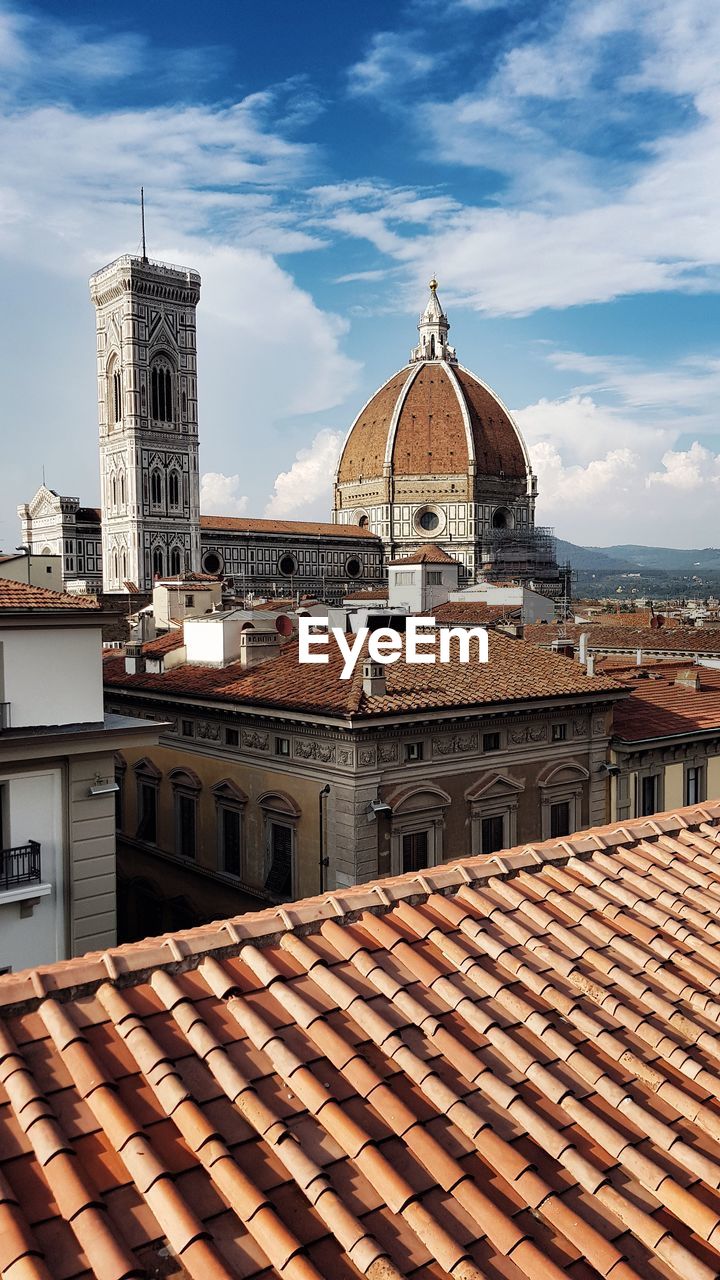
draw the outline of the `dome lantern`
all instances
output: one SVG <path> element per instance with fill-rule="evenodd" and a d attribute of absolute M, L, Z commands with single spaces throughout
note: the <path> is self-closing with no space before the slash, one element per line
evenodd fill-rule
<path fill-rule="evenodd" d="M 449 322 L 443 311 L 437 292 L 438 283 L 434 276 L 429 282 L 430 296 L 418 323 L 419 343 L 411 352 L 410 364 L 428 360 L 442 360 L 453 362 L 457 360 L 455 349 L 448 345 Z"/>

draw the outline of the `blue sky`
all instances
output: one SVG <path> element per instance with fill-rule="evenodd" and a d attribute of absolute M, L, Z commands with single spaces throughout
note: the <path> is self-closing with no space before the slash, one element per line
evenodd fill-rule
<path fill-rule="evenodd" d="M 93 317 L 86 277 L 105 262 L 139 246 L 138 188 L 147 188 L 149 254 L 197 267 L 204 277 L 198 337 L 203 511 L 322 519 L 330 509 L 330 479 L 340 440 L 363 401 L 407 359 L 430 273 L 436 272 L 460 360 L 491 384 L 517 415 L 539 476 L 538 519 L 574 541 L 718 545 L 720 473 L 720 221 L 717 216 L 720 127 L 720 9 L 699 0 L 505 0 L 396 0 L 395 4 L 269 0 L 263 5 L 129 0 L 111 16 L 93 0 L 28 5 L 0 0 L 0 233 L 3 465 L 0 469 L 0 547 L 14 548 L 20 536 L 14 507 L 31 496 L 41 479 L 89 504 L 98 501 Z"/>

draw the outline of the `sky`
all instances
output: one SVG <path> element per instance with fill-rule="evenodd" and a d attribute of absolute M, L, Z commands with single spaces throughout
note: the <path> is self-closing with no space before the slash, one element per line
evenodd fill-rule
<path fill-rule="evenodd" d="M 695 0 L 367 0 L 360 6 L 340 0 L 242 2 L 171 0 L 100 6 L 93 0 L 0 1 L 0 549 L 14 549 L 21 536 L 15 506 L 30 499 L 41 482 L 90 506 L 99 502 L 94 321 L 87 282 L 91 272 L 140 245 L 139 187 L 146 187 L 148 255 L 195 267 L 204 279 L 198 315 L 199 418 L 204 513 L 329 519 L 333 468 L 342 439 L 365 400 L 406 361 L 434 272 L 460 361 L 486 381 L 512 410 L 528 444 L 539 483 L 537 521 L 586 546 L 634 543 L 705 547 L 720 544 L 720 6 Z"/>

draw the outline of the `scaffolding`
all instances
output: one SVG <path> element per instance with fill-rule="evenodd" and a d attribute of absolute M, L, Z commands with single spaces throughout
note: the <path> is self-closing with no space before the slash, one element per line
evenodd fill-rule
<path fill-rule="evenodd" d="M 481 546 L 480 572 L 489 581 L 511 578 L 524 582 L 530 579 L 547 578 L 558 578 L 555 532 L 548 527 L 527 527 L 510 529 L 494 529 L 484 537 Z"/>

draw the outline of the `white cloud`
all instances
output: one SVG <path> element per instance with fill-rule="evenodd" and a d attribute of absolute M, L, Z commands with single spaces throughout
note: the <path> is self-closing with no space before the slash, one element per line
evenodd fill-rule
<path fill-rule="evenodd" d="M 714 52 L 720 44 L 720 8 L 692 0 L 569 0 L 568 4 L 548 7 L 541 20 L 516 26 L 513 40 L 478 78 L 480 82 L 454 97 L 442 97 L 434 86 L 454 85 L 453 76 L 435 78 L 431 100 L 417 92 L 410 102 L 403 80 L 384 73 L 380 57 L 377 82 L 369 74 L 366 88 L 391 109 L 400 106 L 416 127 L 416 142 L 431 163 L 463 165 L 480 171 L 483 190 L 493 197 L 483 206 L 450 207 L 435 218 L 429 212 L 417 228 L 399 224 L 395 193 L 360 183 L 341 200 L 343 183 L 332 187 L 336 212 L 330 227 L 369 242 L 423 280 L 429 262 L 436 266 L 448 295 L 491 314 L 523 315 L 542 307 L 564 308 L 643 292 L 717 290 L 720 271 L 720 226 L 716 213 L 716 157 L 720 149 L 720 66 Z M 412 52 L 412 42 L 403 31 L 397 41 Z"/>
<path fill-rule="evenodd" d="M 243 515 L 247 508 L 248 497 L 240 493 L 241 481 L 239 475 L 226 475 L 214 472 L 209 472 L 202 475 L 201 479 L 200 502 L 202 514 L 236 516 Z"/>
<path fill-rule="evenodd" d="M 0 194 L 0 264 L 13 307 L 0 314 L 0 346 L 6 355 L 2 426 L 10 437 L 35 422 L 33 456 L 47 464 L 48 483 L 91 503 L 97 496 L 97 449 L 94 413 L 92 313 L 87 296 L 87 275 L 121 253 L 139 249 L 138 187 L 145 183 L 149 255 L 199 268 L 203 279 L 198 328 L 202 463 L 210 475 L 241 478 L 241 488 L 209 491 L 233 511 L 247 492 L 266 493 L 288 452 L 277 423 L 294 415 L 321 413 L 344 400 L 356 384 L 360 365 L 342 353 L 346 322 L 321 308 L 271 256 L 276 252 L 295 252 L 324 244 L 286 196 L 287 185 L 300 190 L 314 172 L 315 148 L 285 136 L 284 121 L 297 107 L 299 88 L 294 84 L 254 94 L 233 105 L 166 105 L 149 109 L 75 109 L 62 96 L 45 105 L 41 86 L 7 110 L 0 94 L 0 145 L 4 157 Z M 0 56 L 28 62 L 27 85 L 37 71 L 36 44 L 63 43 L 54 27 L 43 34 L 18 20 L 0 25 Z M 0 467 L 0 528 L 5 545 L 16 535 L 15 505 L 35 490 L 39 465 L 29 460 L 18 475 Z M 69 439 L 83 442 L 76 451 L 61 447 Z M 38 363 L 47 371 L 44 380 L 33 376 Z M 92 42 L 80 32 L 77 48 Z M 75 37 L 67 32 L 66 53 Z"/>
<path fill-rule="evenodd" d="M 651 473 L 646 480 L 648 488 L 660 486 L 676 490 L 680 493 L 703 490 L 716 501 L 720 487 L 720 454 L 716 455 L 696 441 L 685 451 L 667 451 L 660 459 L 665 470 Z"/>
<path fill-rule="evenodd" d="M 332 498 L 332 483 L 343 437 L 341 432 L 325 428 L 316 434 L 310 446 L 299 450 L 293 463 L 288 471 L 280 473 L 276 478 L 274 490 L 266 509 L 266 515 L 278 518 L 295 515 L 307 507 L 321 502 L 325 512 L 330 509 Z"/>
<path fill-rule="evenodd" d="M 438 61 L 438 55 L 413 48 L 413 36 L 407 31 L 399 33 L 391 32 L 381 32 L 373 35 L 368 53 L 365 58 L 351 67 L 348 73 L 350 92 L 357 95 L 382 93 L 387 87 L 395 90 L 402 85 L 425 78 L 433 71 Z"/>
<path fill-rule="evenodd" d="M 682 424 L 662 427 L 642 416 L 632 418 L 625 412 L 597 403 L 589 396 L 574 395 L 558 401 L 543 400 L 513 413 L 528 443 L 533 467 L 538 479 L 537 523 L 555 527 L 557 535 L 581 544 L 603 546 L 626 542 L 663 545 L 711 545 L 717 541 L 717 507 L 720 490 L 720 456 L 696 441 L 686 451 L 666 447 L 668 440 L 676 439 Z"/>

